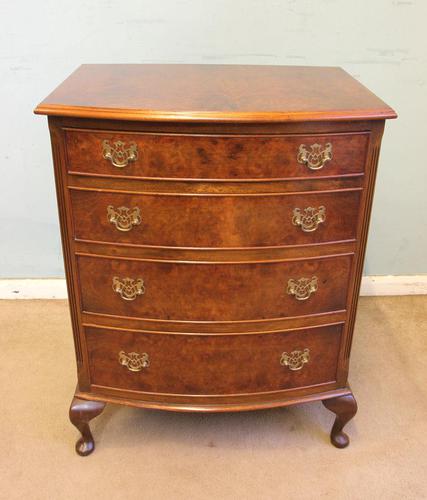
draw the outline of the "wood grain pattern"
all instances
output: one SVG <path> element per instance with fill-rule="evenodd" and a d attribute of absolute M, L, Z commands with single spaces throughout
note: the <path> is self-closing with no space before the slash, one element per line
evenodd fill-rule
<path fill-rule="evenodd" d="M 223 248 L 185 248 L 179 247 L 145 246 L 117 243 L 105 243 L 92 241 L 74 240 L 75 253 L 82 255 L 90 255 L 94 254 L 106 257 L 131 258 L 155 261 L 159 260 L 185 262 L 213 262 L 217 263 L 238 262 L 280 261 L 310 258 L 324 257 L 335 255 L 354 253 L 357 246 L 357 241 L 348 241 L 279 247 Z"/>
<path fill-rule="evenodd" d="M 331 324 L 344 323 L 347 317 L 347 312 L 343 310 L 334 312 L 312 314 L 303 316 L 290 316 L 283 318 L 264 319 L 260 320 L 224 321 L 196 321 L 162 320 L 134 318 L 117 315 L 83 312 L 82 321 L 83 326 L 99 326 L 105 329 L 122 329 L 146 332 L 170 333 L 207 335 L 225 334 L 230 335 L 248 335 L 293 330 Z"/>
<path fill-rule="evenodd" d="M 158 65 L 154 64 L 134 65 L 103 65 L 82 65 L 61 85 L 36 108 L 35 112 L 39 114 L 120 120 L 245 122 L 252 121 L 264 122 L 289 121 L 383 119 L 396 117 L 396 113 L 380 99 L 340 68 L 328 67 L 218 65 Z"/>
<path fill-rule="evenodd" d="M 86 173 L 113 176 L 146 178 L 207 179 L 250 179 L 311 178 L 363 173 L 368 137 L 367 133 L 351 134 L 266 136 L 183 135 L 147 134 L 132 134 L 121 131 L 94 131 L 66 130 L 68 165 L 69 171 L 75 173 Z M 138 158 L 124 167 L 118 168 L 112 165 L 111 161 L 103 158 L 103 140 L 108 140 L 110 145 L 119 140 L 127 144 L 136 143 L 138 150 Z M 300 145 L 305 144 L 310 151 L 310 145 L 319 144 L 323 146 L 328 143 L 332 144 L 332 158 L 320 170 L 313 170 L 297 161 L 297 157 Z"/>
<path fill-rule="evenodd" d="M 202 196 L 164 195 L 154 194 L 130 195 L 111 191 L 107 192 L 79 190 L 71 190 L 71 198 L 73 214 L 74 236 L 80 240 L 174 247 L 256 247 L 300 245 L 355 240 L 360 199 L 360 191 L 341 191 L 317 193 L 238 196 Z M 327 219 L 312 232 L 305 232 L 293 223 L 294 208 L 300 208 L 302 212 L 309 207 L 318 208 L 324 206 Z M 107 219 L 107 209 L 111 205 L 116 211 L 120 207 L 139 210 L 142 221 L 127 232 L 121 231 Z"/>
<path fill-rule="evenodd" d="M 319 68 L 234 66 L 84 65 L 35 110 L 49 115 L 59 210 L 78 371 L 78 386 L 69 416 L 82 434 L 76 451 L 90 454 L 94 445 L 88 422 L 109 402 L 176 411 L 238 411 L 283 406 L 321 399 L 337 416 L 331 435 L 334 446 L 343 447 L 349 443 L 342 429 L 358 408 L 348 384 L 349 358 L 384 119 L 397 117 L 395 112 L 339 68 Z M 119 170 L 102 156 L 102 140 L 136 142 L 139 149 L 138 160 Z M 331 142 L 333 158 L 315 172 L 296 161 L 299 145 Z M 107 221 L 106 206 L 139 206 L 143 221 L 128 233 L 118 231 Z M 322 206 L 326 207 L 326 220 L 314 233 L 303 233 L 290 220 L 294 207 Z M 112 288 L 113 276 L 144 279 L 145 293 L 132 301 L 124 301 Z M 318 276 L 318 289 L 304 302 L 286 293 L 288 279 Z M 116 358 L 121 350 L 150 352 L 150 367 L 133 374 Z M 280 365 L 278 357 L 282 352 L 309 348 L 310 360 L 299 372 Z"/>
<path fill-rule="evenodd" d="M 91 391 L 76 391 L 76 398 L 91 401 L 99 401 L 141 408 L 155 409 L 178 412 L 194 412 L 209 413 L 247 411 L 271 408 L 284 407 L 297 404 L 301 404 L 351 394 L 350 387 L 337 387 L 336 382 L 302 388 L 298 388 L 281 391 L 253 394 L 250 398 L 246 395 L 201 396 L 177 395 L 163 395 L 159 398 L 156 394 L 119 390 L 93 384 Z"/>
<path fill-rule="evenodd" d="M 77 373 L 80 386 L 83 390 L 89 386 L 89 375 L 87 357 L 87 350 L 85 344 L 85 338 L 82 333 L 81 320 L 81 311 L 79 301 L 79 289 L 76 274 L 75 260 L 73 244 L 71 217 L 71 212 L 68 207 L 69 201 L 65 184 L 65 177 L 66 173 L 64 168 L 65 162 L 65 146 L 64 136 L 60 128 L 50 121 L 49 126 L 52 148 L 52 153 L 55 176 L 55 183 L 59 218 L 61 234 L 61 241 L 63 250 L 64 268 L 65 270 L 74 344 L 76 357 Z"/>
<path fill-rule="evenodd" d="M 361 207 L 361 214 L 358 232 L 358 238 L 355 264 L 351 278 L 353 285 L 348 298 L 349 320 L 346 326 L 346 341 L 342 351 L 343 361 L 342 359 L 343 373 L 347 376 L 349 364 L 351 344 L 353 336 L 358 301 L 364 263 L 370 221 L 370 217 L 373 199 L 381 142 L 384 129 L 384 122 L 374 124 L 367 162 L 368 175 L 365 179 L 364 197 Z"/>
<path fill-rule="evenodd" d="M 175 394 L 206 395 L 268 392 L 331 382 L 335 380 L 341 332 L 341 325 L 292 332 L 245 336 L 215 336 L 211 337 L 147 334 L 123 331 L 108 331 L 96 328 L 86 328 L 92 384 L 144 392 Z M 149 357 L 149 367 L 133 373 L 118 362 L 119 351 L 142 353 L 147 353 Z M 300 370 L 294 371 L 280 364 L 281 353 L 307 349 L 310 351 L 310 359 Z"/>
<path fill-rule="evenodd" d="M 194 263 L 158 262 L 103 258 L 92 256 L 78 256 L 79 279 L 82 284 L 81 293 L 83 311 L 143 318 L 197 321 L 226 321 L 267 319 L 334 311 L 345 309 L 352 258 L 351 254 L 338 257 L 295 261 L 235 264 L 231 263 L 221 264 L 214 263 L 204 264 Z M 132 301 L 124 301 L 112 288 L 112 281 L 115 276 L 121 278 L 143 279 L 146 292 Z M 307 300 L 301 301 L 286 293 L 288 279 L 318 277 L 318 290 Z"/>
<path fill-rule="evenodd" d="M 115 190 L 130 193 L 143 193 L 198 194 L 249 194 L 320 191 L 361 188 L 364 184 L 364 173 L 347 175 L 336 177 L 327 176 L 311 178 L 296 178 L 281 180 L 242 179 L 238 180 L 227 179 L 206 181 L 193 179 L 180 180 L 172 179 L 147 179 L 131 178 L 120 176 L 108 176 L 78 173 L 80 174 L 67 174 L 68 187 L 72 188 L 106 190 Z"/>

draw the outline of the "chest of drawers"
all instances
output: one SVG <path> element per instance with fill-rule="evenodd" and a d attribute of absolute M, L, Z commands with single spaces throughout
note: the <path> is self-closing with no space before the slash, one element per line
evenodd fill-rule
<path fill-rule="evenodd" d="M 88 423 L 110 403 L 176 411 L 220 412 L 261 409 L 321 400 L 336 416 L 330 439 L 337 448 L 349 444 L 342 427 L 356 414 L 357 405 L 348 384 L 348 366 L 378 157 L 385 119 L 396 117 L 394 111 L 339 68 L 245 66 L 143 65 L 89 65 L 81 67 L 35 109 L 49 117 L 63 248 L 76 355 L 78 384 L 70 410 L 70 421 L 82 432 L 75 449 L 83 456 L 95 449 Z"/>

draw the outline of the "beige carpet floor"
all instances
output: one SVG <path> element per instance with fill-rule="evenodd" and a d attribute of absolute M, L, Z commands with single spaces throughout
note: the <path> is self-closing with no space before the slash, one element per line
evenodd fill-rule
<path fill-rule="evenodd" d="M 363 298 L 360 303 L 352 359 L 350 380 L 359 404 L 359 412 L 347 428 L 352 441 L 349 448 L 340 451 L 330 445 L 328 434 L 334 417 L 319 403 L 258 412 L 204 415 L 196 414 L 179 414 L 111 406 L 91 425 L 98 447 L 90 457 L 80 458 L 74 453 L 74 443 L 78 434 L 68 421 L 67 412 L 75 384 L 73 351 L 67 305 L 64 301 L 0 301 L 0 443 L 0 499 L 235 499 L 419 499 L 427 497 L 427 297 L 409 297 Z"/>

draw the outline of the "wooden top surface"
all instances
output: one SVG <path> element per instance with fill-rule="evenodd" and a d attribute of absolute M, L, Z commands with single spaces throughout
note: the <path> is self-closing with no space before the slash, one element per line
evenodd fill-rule
<path fill-rule="evenodd" d="M 205 122 L 209 121 L 232 122 L 282 122 L 297 121 L 385 119 L 398 116 L 391 108 L 343 70 L 336 67 L 308 67 L 286 66 L 137 64 L 103 65 L 82 65 L 35 109 L 35 114 L 88 118 L 125 120 Z"/>

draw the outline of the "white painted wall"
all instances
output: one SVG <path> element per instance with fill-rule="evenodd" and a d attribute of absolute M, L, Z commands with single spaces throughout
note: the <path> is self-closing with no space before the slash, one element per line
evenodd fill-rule
<path fill-rule="evenodd" d="M 0 261 L 0 277 L 47 277 L 63 275 L 48 133 L 45 118 L 32 115 L 34 106 L 81 63 L 134 63 L 157 62 L 325 65 L 338 65 L 343 67 L 397 110 L 400 119 L 388 123 L 383 144 L 365 272 L 369 274 L 427 274 L 426 250 L 427 246 L 426 190 L 427 182 L 426 142 L 427 92 L 427 40 L 426 36 L 427 2 L 423 0 L 205 0 L 46 0 L 42 2 L 18 0 L 0 0 L 0 17 L 2 24 L 0 35 L 0 88 L 2 119 L 0 138 L 0 222 L 1 228 Z"/>

